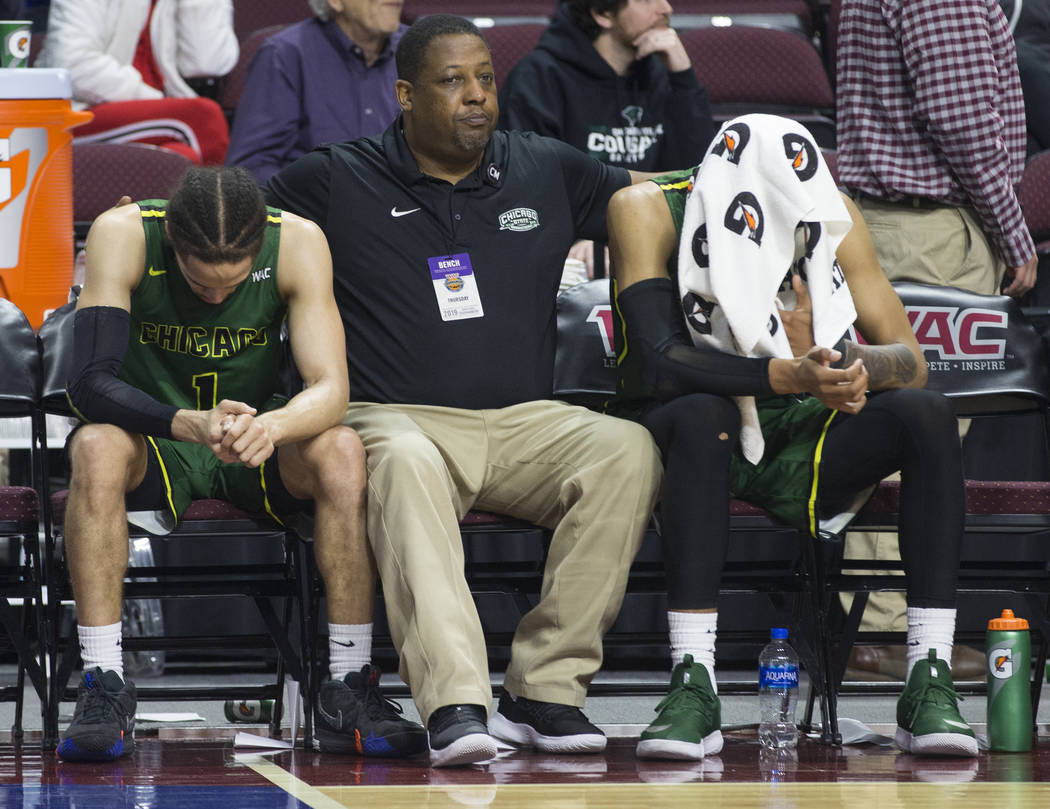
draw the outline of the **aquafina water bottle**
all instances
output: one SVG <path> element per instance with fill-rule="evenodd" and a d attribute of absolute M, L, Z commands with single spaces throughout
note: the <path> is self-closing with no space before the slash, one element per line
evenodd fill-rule
<path fill-rule="evenodd" d="M 788 632 L 786 628 L 772 628 L 770 641 L 761 652 L 759 659 L 759 694 L 761 715 L 759 729 L 759 741 L 762 746 L 771 749 L 793 748 L 797 747 L 798 731 L 795 722 L 795 708 L 797 700 L 799 677 L 798 655 L 787 642 Z"/>

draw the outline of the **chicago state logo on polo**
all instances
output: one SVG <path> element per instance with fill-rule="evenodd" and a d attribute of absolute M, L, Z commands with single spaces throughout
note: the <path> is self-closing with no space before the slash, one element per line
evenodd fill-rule
<path fill-rule="evenodd" d="M 506 211 L 499 215 L 498 220 L 500 226 L 500 230 L 523 231 L 528 231 L 537 228 L 540 224 L 538 214 L 534 209 L 525 207 L 520 207 Z"/>

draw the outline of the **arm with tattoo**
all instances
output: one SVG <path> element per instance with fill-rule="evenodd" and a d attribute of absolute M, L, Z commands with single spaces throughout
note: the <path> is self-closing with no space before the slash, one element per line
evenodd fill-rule
<path fill-rule="evenodd" d="M 922 387 L 925 382 L 925 374 L 920 374 L 916 358 L 912 351 L 905 344 L 863 345 L 845 339 L 843 346 L 843 357 L 840 367 L 848 367 L 858 358 L 862 360 L 869 376 L 869 388 L 874 391 L 888 389 L 908 387 Z"/>

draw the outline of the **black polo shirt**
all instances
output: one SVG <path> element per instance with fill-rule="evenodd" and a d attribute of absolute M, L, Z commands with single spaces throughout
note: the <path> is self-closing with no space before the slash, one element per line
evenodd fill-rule
<path fill-rule="evenodd" d="M 266 188 L 268 202 L 319 223 L 327 237 L 333 258 L 335 293 L 346 331 L 352 400 L 492 409 L 551 396 L 556 326 L 555 299 L 565 257 L 575 238 L 605 239 L 605 212 L 610 195 L 630 182 L 627 171 L 607 166 L 563 143 L 529 133 L 495 131 L 477 171 L 454 186 L 421 173 L 396 121 L 382 136 L 322 147 L 293 163 L 270 180 Z M 469 319 L 443 321 L 432 275 L 432 262 L 467 254 L 485 315 Z"/>

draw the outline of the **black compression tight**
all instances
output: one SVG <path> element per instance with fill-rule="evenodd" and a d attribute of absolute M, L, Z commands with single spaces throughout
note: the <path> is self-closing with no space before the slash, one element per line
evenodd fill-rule
<path fill-rule="evenodd" d="M 902 478 L 899 534 L 902 558 L 908 577 L 909 606 L 953 608 L 964 511 L 961 450 L 955 421 L 947 398 L 926 390 L 906 389 L 875 394 L 858 416 L 837 416 L 823 446 L 821 508 L 829 514 L 850 496 L 900 469 Z M 728 541 L 728 462 L 738 440 L 739 416 L 735 404 L 726 398 L 694 393 L 656 407 L 643 420 L 662 452 L 665 469 L 662 503 L 663 547 L 671 610 L 709 609 L 715 607 Z"/>
<path fill-rule="evenodd" d="M 729 462 L 739 438 L 740 416 L 737 406 L 732 400 L 716 395 L 698 393 L 678 397 L 650 411 L 642 421 L 652 434 L 662 454 L 665 469 L 661 502 L 662 547 L 668 587 L 668 604 L 674 610 L 715 608 L 729 537 Z"/>

